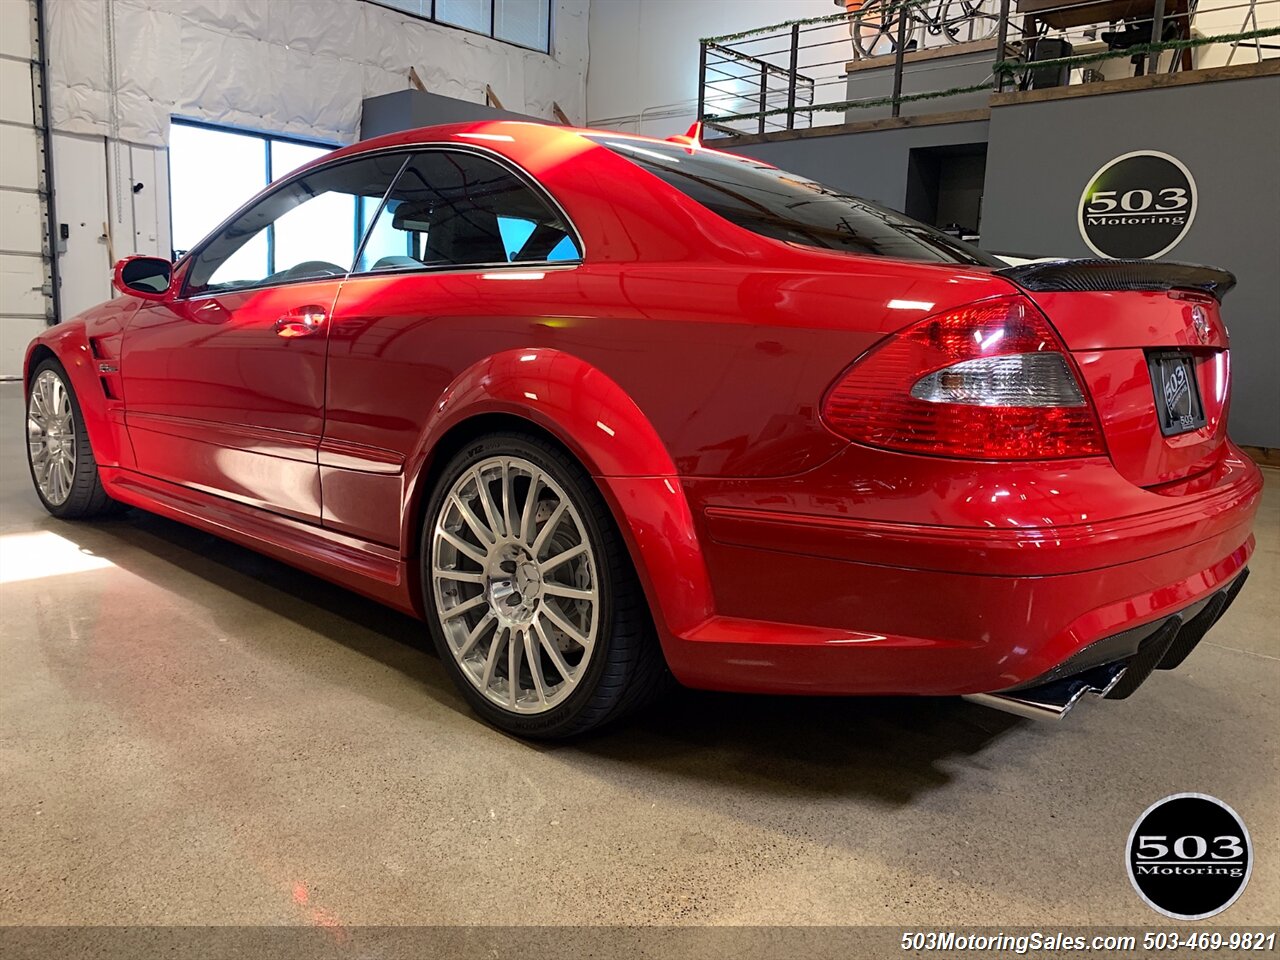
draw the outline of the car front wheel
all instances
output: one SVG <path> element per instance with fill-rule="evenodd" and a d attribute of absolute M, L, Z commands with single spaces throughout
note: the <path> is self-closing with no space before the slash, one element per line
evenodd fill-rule
<path fill-rule="evenodd" d="M 537 436 L 512 433 L 487 436 L 468 445 L 446 464 L 431 495 L 422 541 L 423 587 L 433 636 L 443 661 L 473 708 L 494 725 L 521 736 L 561 739 L 613 720 L 652 697 L 662 686 L 666 671 L 640 586 L 612 517 L 587 472 L 559 447 Z"/>
<path fill-rule="evenodd" d="M 57 359 L 47 358 L 36 367 L 29 388 L 26 423 L 28 462 L 36 492 L 45 508 L 53 515 L 65 519 L 84 518 L 110 512 L 119 505 L 105 493 L 85 427 L 80 407 L 63 366 Z"/>

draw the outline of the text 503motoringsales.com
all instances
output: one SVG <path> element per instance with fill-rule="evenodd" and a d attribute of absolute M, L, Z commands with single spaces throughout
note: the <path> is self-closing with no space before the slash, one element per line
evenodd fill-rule
<path fill-rule="evenodd" d="M 970 934 L 951 931 L 909 931 L 902 934 L 901 945 L 902 950 L 922 952 L 951 950 L 966 951 L 1009 952 L 1019 956 L 1034 952 L 1113 951 L 1195 949 L 1207 951 L 1275 951 L 1277 933 L 1254 931 L 1148 931 L 1141 934 L 1119 934 L 1097 935 L 1036 932 L 1021 934 Z"/>

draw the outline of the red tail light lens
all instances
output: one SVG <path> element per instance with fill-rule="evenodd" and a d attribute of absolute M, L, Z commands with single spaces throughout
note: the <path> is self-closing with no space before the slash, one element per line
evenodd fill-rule
<path fill-rule="evenodd" d="M 976 459 L 1044 459 L 1104 454 L 1100 427 L 1059 340 L 1038 310 L 1021 296 L 1011 296 L 982 301 L 924 320 L 885 340 L 857 361 L 830 389 L 824 405 L 824 417 L 832 428 L 849 439 L 876 446 L 927 454 Z"/>

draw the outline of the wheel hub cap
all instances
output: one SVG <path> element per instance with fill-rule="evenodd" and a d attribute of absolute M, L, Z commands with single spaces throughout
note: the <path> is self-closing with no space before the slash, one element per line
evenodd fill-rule
<path fill-rule="evenodd" d="M 531 622 L 542 595 L 542 576 L 528 548 L 512 541 L 497 549 L 487 565 L 486 580 L 486 592 L 492 612 L 506 625 L 523 625 Z"/>

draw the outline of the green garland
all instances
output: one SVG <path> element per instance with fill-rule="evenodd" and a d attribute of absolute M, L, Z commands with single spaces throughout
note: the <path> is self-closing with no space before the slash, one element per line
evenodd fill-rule
<path fill-rule="evenodd" d="M 1124 50 L 1108 51 L 1102 53 L 1034 61 L 1034 69 L 1048 66 L 1088 63 L 1202 46 L 1219 43 L 1227 43 L 1280 35 L 1280 26 L 1238 33 L 1135 45 Z M 793 108 L 796 112 L 827 112 L 871 108 L 901 103 L 942 98 L 992 90 L 990 82 L 922 93 L 854 100 Z M 782 107 L 742 114 L 708 115 L 705 119 L 718 122 L 757 119 L 790 113 L 792 108 Z M 1030 66 L 1030 62 L 1021 59 L 1000 60 L 993 64 L 993 73 L 1012 75 Z"/>
<path fill-rule="evenodd" d="M 851 108 L 870 108 L 891 105 L 896 101 L 893 96 L 876 98 L 800 107 L 795 107 L 795 112 L 829 112 Z M 901 95 L 895 99 L 900 103 L 941 98 L 976 92 L 992 92 L 992 86 L 989 82 L 975 85 L 949 88 L 945 90 L 922 93 Z M 786 106 L 769 110 L 744 114 L 708 115 L 703 119 L 713 122 L 718 122 L 759 119 L 763 117 L 785 114 L 790 111 Z"/>
<path fill-rule="evenodd" d="M 1036 69 L 1046 66 L 1085 64 L 1119 58 L 1153 54 L 1168 50 L 1179 50 L 1220 43 L 1227 43 L 1280 35 L 1280 27 L 1270 27 L 1241 33 L 1173 40 L 1134 45 L 1125 49 L 1051 59 L 1033 61 Z M 1029 64 L 1026 60 L 1016 59 L 997 61 L 993 66 L 993 71 L 1012 75 Z"/>

